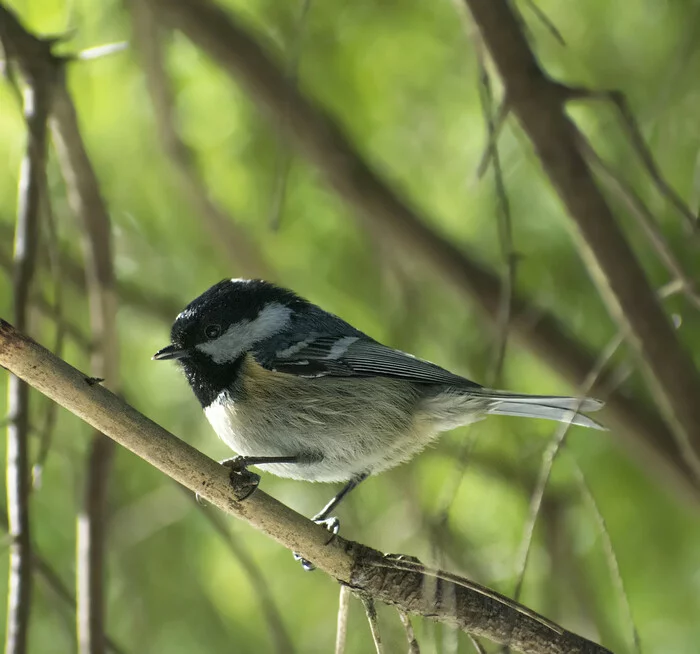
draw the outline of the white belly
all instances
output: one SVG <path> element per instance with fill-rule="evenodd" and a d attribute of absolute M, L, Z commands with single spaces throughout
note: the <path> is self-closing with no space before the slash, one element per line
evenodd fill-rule
<path fill-rule="evenodd" d="M 204 411 L 216 433 L 238 454 L 245 456 L 311 456 L 311 462 L 298 464 L 266 464 L 258 467 L 279 476 L 314 481 L 346 481 L 361 473 L 377 473 L 404 462 L 426 446 L 439 432 L 465 422 L 464 407 L 460 407 L 461 420 L 456 417 L 454 409 L 445 411 L 444 402 L 424 398 L 420 388 L 403 381 L 380 378 L 366 378 L 354 380 L 331 378 L 307 379 L 266 371 L 249 359 L 244 364 L 236 400 L 225 391 Z M 447 402 L 452 409 L 454 394 Z"/>

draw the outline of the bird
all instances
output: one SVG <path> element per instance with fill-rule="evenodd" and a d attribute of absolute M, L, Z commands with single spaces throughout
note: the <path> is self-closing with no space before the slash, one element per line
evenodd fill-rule
<path fill-rule="evenodd" d="M 604 403 L 592 398 L 522 394 L 486 388 L 430 362 L 382 344 L 347 322 L 287 289 L 260 279 L 222 279 L 188 304 L 172 324 L 170 343 L 152 356 L 155 360 L 177 360 L 215 433 L 238 455 L 223 462 L 239 473 L 252 466 L 281 477 L 318 482 L 344 482 L 344 486 L 313 519 L 337 533 L 338 521 L 330 515 L 345 496 L 365 479 L 411 459 L 444 432 L 474 422 L 492 414 L 553 420 L 603 430 L 602 426 L 582 413 L 598 411 Z"/>

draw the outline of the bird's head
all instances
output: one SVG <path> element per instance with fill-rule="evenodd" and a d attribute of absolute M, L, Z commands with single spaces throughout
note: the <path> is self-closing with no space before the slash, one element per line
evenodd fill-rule
<path fill-rule="evenodd" d="M 275 335 L 285 328 L 297 307 L 306 302 L 292 292 L 262 280 L 228 279 L 217 283 L 194 300 L 177 316 L 171 331 L 171 344 L 158 351 L 152 358 L 159 360 L 176 359 L 185 366 L 201 364 L 226 365 L 234 362 L 258 342 Z"/>

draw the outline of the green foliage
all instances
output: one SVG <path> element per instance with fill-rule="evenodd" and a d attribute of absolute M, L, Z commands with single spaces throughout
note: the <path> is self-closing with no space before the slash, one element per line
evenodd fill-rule
<path fill-rule="evenodd" d="M 309 164 L 279 141 L 279 131 L 229 79 L 179 34 L 168 38 L 167 63 L 175 88 L 178 126 L 214 199 L 244 227 L 277 280 L 385 341 L 483 382 L 492 371 L 497 332 L 438 278 L 391 243 L 378 244 Z M 434 228 L 496 267 L 501 265 L 492 170 L 479 182 L 475 174 L 485 140 L 474 49 L 454 2 L 311 1 L 303 30 L 298 26 L 302 3 L 239 0 L 229 3 L 270 46 L 283 53 L 300 48 L 299 86 L 327 107 L 353 139 L 360 151 L 424 212 Z M 255 589 L 241 566 L 203 516 L 166 478 L 127 451 L 119 451 L 112 476 L 108 584 L 108 633 L 129 652 L 273 652 L 273 642 Z M 406 466 L 366 482 L 340 512 L 344 535 L 384 550 L 414 554 L 511 594 L 529 498 L 552 424 L 493 418 L 450 435 Z M 136 50 L 132 47 L 119 55 L 70 65 L 69 80 L 87 146 L 114 224 L 117 278 L 150 294 L 167 295 L 180 307 L 220 278 L 248 275 L 239 262 L 223 254 L 185 199 L 157 138 L 156 122 Z M 568 41 L 562 48 L 523 2 L 522 11 L 546 69 L 569 83 L 624 90 L 670 183 L 696 203 L 699 130 L 696 102 L 700 65 L 696 34 L 698 10 L 691 2 L 547 2 L 538 3 Z M 607 522 L 645 653 L 692 654 L 700 640 L 698 577 L 700 527 L 696 510 L 683 503 L 621 445 L 615 434 L 574 429 L 566 446 L 583 470 Z M 517 286 L 561 318 L 579 339 L 599 351 L 616 332 L 576 251 L 576 235 L 515 121 L 509 120 L 499 142 L 518 255 Z M 548 492 L 560 511 L 540 516 L 522 597 L 526 604 L 622 653 L 632 651 L 623 609 L 604 557 L 596 520 L 580 493 L 566 456 L 559 458 Z M 216 459 L 227 455 L 174 366 L 151 362 L 150 355 L 168 342 L 169 321 L 124 302 L 119 313 L 124 396 L 142 412 Z M 89 428 L 61 412 L 40 486 L 32 497 L 33 542 L 69 586 L 75 585 L 75 518 L 81 506 Z M 226 519 L 232 535 L 259 565 L 298 652 L 329 652 L 333 647 L 338 587 L 321 573 L 305 574 L 285 550 L 247 526 Z M 571 111 L 602 154 L 621 169 L 640 195 L 650 203 L 683 264 L 697 277 L 700 263 L 673 209 L 660 199 L 631 152 L 612 111 L 602 103 L 585 102 Z M 119 2 L 13 2 L 29 29 L 41 34 L 76 29 L 67 51 L 131 38 L 129 14 Z M 11 227 L 15 217 L 18 173 L 25 140 L 22 115 L 8 83 L 0 85 L 0 222 Z M 71 651 L 73 623 L 58 599 L 38 580 L 32 627 L 32 652 Z M 573 391 L 553 372 L 511 342 L 501 381 L 506 388 L 539 393 Z M 313 515 L 335 488 L 264 477 L 261 488 L 304 513 Z M 48 171 L 61 249 L 80 261 L 80 227 L 70 211 L 56 161 Z M 657 286 L 670 279 L 621 207 L 618 215 Z M 65 318 L 89 334 L 85 297 L 61 278 Z M 286 193 L 277 231 L 270 228 L 278 158 L 292 156 Z M 699 317 L 680 299 L 668 304 L 684 318 L 680 334 L 692 352 L 700 352 Z M 430 527 L 463 471 L 449 514 L 448 547 L 437 553 Z M 362 611 L 353 604 L 347 652 L 370 652 L 370 635 Z M 403 636 L 395 613 L 381 610 L 380 618 L 390 652 L 404 650 Z M 442 629 L 415 621 L 424 652 L 450 639 Z M 9 275 L 0 274 L 0 316 L 11 312 Z M 63 356 L 87 370 L 90 357 L 69 342 Z M 55 279 L 44 264 L 36 287 L 52 298 Z M 37 318 L 35 336 L 51 346 L 54 328 Z M 456 457 L 469 437 L 477 440 L 466 468 Z M 40 423 L 47 403 L 33 395 L 34 422 Z M 465 635 L 458 635 L 458 652 L 472 651 Z M 511 472 L 483 463 L 496 460 Z M 636 376 L 631 386 L 646 392 Z"/>

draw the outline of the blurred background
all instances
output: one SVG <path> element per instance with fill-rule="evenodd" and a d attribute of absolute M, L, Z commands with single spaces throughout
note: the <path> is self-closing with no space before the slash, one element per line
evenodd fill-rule
<path fill-rule="evenodd" d="M 171 321 L 190 300 L 224 277 L 266 276 L 336 313 L 375 338 L 486 384 L 520 392 L 574 394 L 579 389 L 482 313 L 437 271 L 389 235 L 370 229 L 324 180 L 324 174 L 281 138 L 285 122 L 270 118 L 206 56 L 179 33 L 162 33 L 161 61 L 172 97 L 154 105 L 153 28 L 140 3 L 20 0 L 9 3 L 32 34 L 71 35 L 55 51 L 66 53 L 126 41 L 121 52 L 69 64 L 68 87 L 111 224 L 117 299 L 120 393 L 137 409 L 216 460 L 231 454 L 215 436 L 176 366 L 151 361 L 151 354 L 168 343 Z M 578 252 L 578 237 L 514 118 L 507 119 L 497 144 L 504 193 L 498 190 L 493 165 L 480 178 L 477 172 L 488 137 L 478 43 L 464 8 L 457 1 L 231 0 L 223 2 L 257 39 L 277 52 L 286 74 L 330 112 L 368 162 L 423 215 L 429 227 L 500 276 L 508 275 L 504 260 L 515 260 L 514 287 L 530 304 L 558 318 L 576 343 L 600 354 L 618 333 Z M 196 505 L 175 483 L 124 449 L 117 449 L 109 475 L 106 535 L 106 631 L 122 652 L 329 652 L 334 647 L 338 585 L 321 573 L 305 574 L 288 551 L 241 522 Z M 698 498 L 679 491 L 634 454 L 634 438 L 572 427 L 552 470 L 535 526 L 519 599 L 548 617 L 618 652 L 634 652 L 630 614 L 644 653 L 696 653 L 700 634 L 700 528 Z M 383 551 L 408 553 L 513 596 L 522 567 L 533 492 L 556 427 L 547 422 L 495 417 L 450 433 L 412 462 L 364 483 L 340 510 L 343 535 Z M 564 46 L 528 2 L 518 3 L 534 49 L 549 73 L 572 84 L 624 91 L 665 178 L 697 212 L 700 72 L 700 6 L 690 1 L 536 2 L 564 39 Z M 92 433 L 90 427 L 61 409 L 52 417 L 47 399 L 32 393 L 29 447 L 35 482 L 31 495 L 32 544 L 69 590 L 76 587 L 76 516 L 82 510 Z M 91 323 L 84 279 L 84 227 L 72 208 L 55 151 L 50 149 L 46 173 L 55 234 L 42 223 L 29 323 L 30 334 L 53 349 L 60 330 L 60 356 L 83 370 L 90 370 Z M 676 211 L 653 187 L 610 105 L 586 101 L 571 112 L 598 151 L 647 203 L 669 244 L 691 279 L 700 273 L 700 258 Z M 12 319 L 11 268 L 20 164 L 27 144 L 21 105 L 10 83 L 2 83 L 0 98 L 0 315 Z M 70 605 L 38 574 L 32 608 L 30 652 L 75 652 L 75 617 Z M 338 488 L 263 476 L 261 488 L 305 515 L 313 515 Z M 610 201 L 656 288 L 673 281 L 619 198 Z M 414 618 L 421 652 L 474 652 L 467 635 Z M 664 302 L 689 353 L 700 349 L 699 311 L 680 293 Z M 651 396 L 626 345 L 613 356 L 612 369 L 628 395 L 645 405 Z M 369 652 L 372 646 L 362 605 L 352 600 L 346 652 Z M 378 607 L 387 652 L 405 651 L 405 635 L 394 610 Z M 489 74 L 493 114 L 502 94 L 496 76 Z M 504 199 L 510 214 L 510 248 L 504 248 Z M 0 410 L 5 411 L 7 374 L 2 376 Z M 0 549 L 0 571 L 7 568 L 7 547 Z M 167 146 L 174 133 L 187 148 Z"/>

